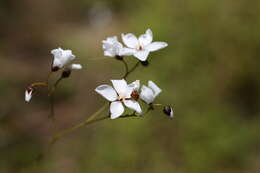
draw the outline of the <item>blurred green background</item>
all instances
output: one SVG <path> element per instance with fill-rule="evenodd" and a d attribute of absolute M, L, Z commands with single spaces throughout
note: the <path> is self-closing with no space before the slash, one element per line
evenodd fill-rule
<path fill-rule="evenodd" d="M 260 0 L 247 1 L 243 0 L 145 0 L 141 1 L 101 0 L 62 0 L 22 0 L 0 0 L 0 64 L 0 173 L 7 173 L 48 173 L 118 172 L 167 173 L 256 173 L 260 172 L 259 102 L 260 94 L 260 62 L 259 58 L 260 48 Z M 106 101 L 94 92 L 95 87 L 121 77 L 124 69 L 121 63 L 103 55 L 101 41 L 108 36 L 131 32 L 137 35 L 144 33 L 147 28 L 152 28 L 154 35 L 154 41 L 168 41 L 169 47 L 149 55 L 150 67 L 141 67 L 129 77 L 129 82 L 140 78 L 144 84 L 151 79 L 163 89 L 156 102 L 174 105 L 176 118 L 169 120 L 159 109 L 142 119 L 129 119 L 109 120 L 83 128 L 61 139 L 55 145 L 42 161 L 34 161 L 38 154 L 45 150 L 52 133 L 51 121 L 47 117 L 49 113 L 49 102 L 44 89 L 37 91 L 28 105 L 24 100 L 24 90 L 31 82 L 45 80 L 53 58 L 49 51 L 60 46 L 65 49 L 72 49 L 77 58 L 76 62 L 83 63 L 84 69 L 73 73 L 70 79 L 64 80 L 56 94 L 55 107 L 58 129 L 62 130 L 78 123 L 97 110 Z M 131 65 L 135 62 L 134 58 L 126 58 Z"/>

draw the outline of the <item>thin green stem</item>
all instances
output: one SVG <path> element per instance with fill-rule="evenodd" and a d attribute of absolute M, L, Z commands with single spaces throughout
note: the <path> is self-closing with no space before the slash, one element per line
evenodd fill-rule
<path fill-rule="evenodd" d="M 47 87 L 49 85 L 45 82 L 35 82 L 31 84 L 32 89 L 33 87 L 37 87 L 42 86 L 43 87 Z"/>
<path fill-rule="evenodd" d="M 127 74 L 126 72 L 123 78 L 126 79 L 128 76 L 129 75 L 139 66 L 140 62 L 139 60 L 131 69 L 127 71 Z"/>
<path fill-rule="evenodd" d="M 120 61 L 122 61 L 125 67 L 125 73 L 123 77 L 124 79 L 125 77 L 129 72 L 129 70 L 127 62 L 123 59 Z"/>
<path fill-rule="evenodd" d="M 99 115 L 101 113 L 107 108 L 108 104 L 106 104 L 103 106 L 96 112 L 87 119 L 84 121 L 74 126 L 59 133 L 55 135 L 52 139 L 50 143 L 50 145 L 52 145 L 59 139 L 65 135 L 70 133 L 78 129 L 87 125 L 98 121 L 103 120 L 109 117 L 109 116 L 99 118 L 95 119 L 95 117 Z"/>

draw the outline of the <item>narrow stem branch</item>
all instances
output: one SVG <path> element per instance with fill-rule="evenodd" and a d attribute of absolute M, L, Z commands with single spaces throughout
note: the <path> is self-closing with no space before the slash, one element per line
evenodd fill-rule
<path fill-rule="evenodd" d="M 49 85 L 45 82 L 35 82 L 31 84 L 31 87 L 37 87 L 42 86 L 43 87 L 47 87 Z"/>
<path fill-rule="evenodd" d="M 140 63 L 140 61 L 138 61 L 131 69 L 127 71 L 127 74 L 126 72 L 123 78 L 126 79 L 128 76 L 130 74 L 137 68 Z"/>
<path fill-rule="evenodd" d="M 123 77 L 124 79 L 125 77 L 129 72 L 129 70 L 127 62 L 123 59 L 120 61 L 122 61 L 125 67 L 125 73 Z"/>
<path fill-rule="evenodd" d="M 109 116 L 99 118 L 95 119 L 95 117 L 104 111 L 108 105 L 109 104 L 106 104 L 103 106 L 96 112 L 87 119 L 84 121 L 76 125 L 61 132 L 55 135 L 52 139 L 50 143 L 50 145 L 53 145 L 57 140 L 65 135 L 70 133 L 82 127 L 87 125 L 98 121 L 103 120 L 109 117 Z"/>

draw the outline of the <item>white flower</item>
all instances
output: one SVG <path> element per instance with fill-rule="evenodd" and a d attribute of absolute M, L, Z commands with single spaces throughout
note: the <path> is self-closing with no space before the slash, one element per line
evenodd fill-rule
<path fill-rule="evenodd" d="M 123 114 L 124 112 L 124 108 L 123 104 L 127 107 L 135 111 L 140 114 L 142 113 L 141 107 L 140 106 L 138 102 L 131 98 L 131 95 L 132 93 L 136 88 L 138 84 L 136 84 L 140 81 L 136 81 L 128 85 L 127 86 L 127 82 L 124 79 L 120 80 L 111 80 L 113 87 L 109 85 L 100 85 L 94 90 L 106 99 L 111 102 L 110 107 L 111 119 L 113 119 L 117 118 Z"/>
<path fill-rule="evenodd" d="M 153 34 L 151 30 L 152 29 L 147 29 L 145 34 L 143 34 L 137 38 L 134 34 L 130 33 L 126 34 L 122 34 L 122 39 L 125 45 L 134 51 L 134 56 L 141 61 L 145 61 L 147 58 L 150 52 L 156 51 L 165 47 L 169 45 L 165 42 L 152 42 L 153 38 Z"/>
<path fill-rule="evenodd" d="M 28 102 L 31 100 L 32 96 L 33 88 L 29 87 L 28 87 L 25 92 L 25 101 Z"/>
<path fill-rule="evenodd" d="M 116 36 L 112 36 L 114 37 L 109 37 L 105 40 L 102 41 L 103 45 L 102 45 L 104 52 L 104 56 L 116 57 L 117 56 L 128 56 L 133 55 L 134 51 L 133 50 L 128 48 L 124 48 L 123 46 L 118 40 Z"/>
<path fill-rule="evenodd" d="M 141 91 L 140 98 L 146 102 L 148 104 L 152 103 L 154 100 L 159 94 L 162 90 L 153 82 L 152 81 L 148 81 L 148 87 L 144 85 L 142 86 Z"/>
<path fill-rule="evenodd" d="M 53 49 L 51 52 L 54 56 L 52 67 L 53 71 L 56 71 L 70 63 L 74 58 L 75 60 L 75 55 L 73 55 L 71 50 L 64 50 L 60 48 L 56 49 Z"/>

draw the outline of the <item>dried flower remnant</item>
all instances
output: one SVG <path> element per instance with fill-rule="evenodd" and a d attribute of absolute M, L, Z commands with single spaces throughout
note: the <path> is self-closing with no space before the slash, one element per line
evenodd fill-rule
<path fill-rule="evenodd" d="M 173 108 L 170 106 L 168 105 L 164 107 L 163 112 L 168 116 L 171 118 L 175 117 L 174 116 Z"/>

